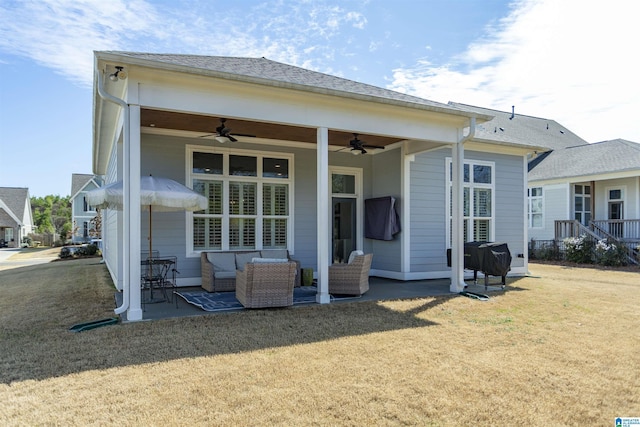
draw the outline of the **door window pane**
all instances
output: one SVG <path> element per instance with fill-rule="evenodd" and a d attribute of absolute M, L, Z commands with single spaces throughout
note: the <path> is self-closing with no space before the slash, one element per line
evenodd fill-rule
<path fill-rule="evenodd" d="M 615 189 L 617 190 L 610 190 L 609 193 L 609 199 L 612 200 L 618 200 L 622 198 L 621 191 L 620 189 Z"/>
<path fill-rule="evenodd" d="M 332 193 L 337 194 L 355 194 L 355 175 L 332 174 Z"/>

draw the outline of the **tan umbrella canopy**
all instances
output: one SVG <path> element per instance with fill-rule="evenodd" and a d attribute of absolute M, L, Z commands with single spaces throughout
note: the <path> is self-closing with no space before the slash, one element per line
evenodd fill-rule
<path fill-rule="evenodd" d="M 140 200 L 141 208 L 149 211 L 149 257 L 152 253 L 152 212 L 183 211 L 197 211 L 207 209 L 208 201 L 205 197 L 189 188 L 173 180 L 167 178 L 150 176 L 143 176 L 140 182 Z M 119 210 L 123 209 L 123 184 L 121 180 L 86 193 L 87 203 L 93 206 Z"/>

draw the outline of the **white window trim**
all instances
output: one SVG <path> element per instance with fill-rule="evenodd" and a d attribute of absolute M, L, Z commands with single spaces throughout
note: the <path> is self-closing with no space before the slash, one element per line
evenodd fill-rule
<path fill-rule="evenodd" d="M 626 201 L 627 187 L 626 185 L 617 185 L 615 186 L 609 186 L 605 187 L 606 202 L 605 207 L 605 217 L 609 218 L 608 217 L 608 206 L 610 202 L 618 201 L 623 202 L 623 218 L 628 218 L 627 205 Z M 617 199 L 610 199 L 610 190 L 621 190 L 621 198 Z"/>
<path fill-rule="evenodd" d="M 582 183 L 578 182 L 576 183 L 572 183 L 570 189 L 571 194 L 570 205 L 571 214 L 570 218 L 575 219 L 576 214 L 579 212 L 581 213 L 584 221 L 584 215 L 588 212 L 584 209 L 587 205 L 586 200 L 587 196 L 589 199 L 589 207 L 591 207 L 592 198 L 595 197 L 593 193 L 593 189 L 589 183 Z M 583 207 L 582 211 L 576 211 L 575 205 L 576 197 L 582 197 L 582 203 Z M 583 186 L 583 190 L 582 194 L 576 194 L 576 186 Z M 585 187 L 589 187 L 590 191 L 589 195 L 586 195 L 584 191 Z M 594 219 L 594 212 L 589 212 L 592 220 Z M 588 224 L 584 224 L 582 225 L 588 226 Z M 578 221 L 582 224 L 583 221 Z"/>
<path fill-rule="evenodd" d="M 545 228 L 545 201 L 544 197 L 545 193 L 545 190 L 543 186 L 537 186 L 528 188 L 527 207 L 527 214 L 528 228 L 535 229 L 539 230 Z M 543 225 L 537 227 L 533 226 L 532 207 L 532 201 L 535 197 L 531 195 L 533 188 L 539 188 L 541 191 L 541 196 L 535 196 L 536 200 L 538 198 L 542 199 L 542 210 L 541 214 L 542 218 L 541 224 Z"/>
<path fill-rule="evenodd" d="M 185 168 L 186 173 L 185 180 L 186 184 L 189 188 L 193 187 L 193 180 L 198 178 L 222 181 L 227 189 L 229 182 L 257 182 L 257 189 L 256 200 L 257 204 L 256 223 L 256 250 L 261 250 L 263 246 L 262 220 L 263 210 L 262 200 L 263 196 L 263 188 L 262 184 L 267 183 L 285 184 L 289 185 L 287 235 L 287 249 L 292 256 L 295 252 L 294 243 L 295 218 L 294 209 L 294 198 L 295 194 L 294 181 L 294 155 L 290 153 L 255 150 L 248 150 L 214 146 L 186 145 Z M 192 161 L 194 152 L 223 154 L 223 175 L 218 175 L 193 173 Z M 249 177 L 229 175 L 229 155 L 257 157 L 257 177 Z M 289 169 L 287 178 L 262 178 L 263 157 L 273 157 L 287 159 Z M 223 197 L 222 232 L 222 251 L 229 251 L 229 192 L 224 190 Z M 186 219 L 186 258 L 199 257 L 202 250 L 195 250 L 193 246 L 193 212 L 187 212 Z M 211 248 L 203 251 L 216 251 Z"/>
<path fill-rule="evenodd" d="M 495 241 L 495 223 L 496 207 L 495 203 L 496 193 L 496 188 L 495 175 L 496 171 L 495 162 L 469 159 L 464 159 L 464 165 L 469 165 L 471 176 L 473 169 L 473 165 L 487 166 L 491 166 L 491 184 L 473 183 L 471 177 L 469 183 L 463 183 L 463 188 L 470 188 L 469 194 L 470 194 L 470 207 L 469 211 L 472 216 L 465 216 L 463 220 L 470 220 L 468 229 L 469 236 L 463 236 L 467 242 L 470 235 L 473 236 L 474 226 L 472 219 L 476 219 L 473 216 L 473 192 L 471 188 L 484 188 L 491 189 L 491 201 L 492 213 L 490 219 L 490 232 L 489 241 Z M 450 210 L 451 200 L 451 189 L 452 183 L 450 169 L 451 171 L 452 157 L 446 157 L 445 162 L 445 175 L 446 179 L 445 194 L 445 227 L 446 231 L 445 240 L 446 249 L 451 249 L 451 214 Z"/>
<path fill-rule="evenodd" d="M 363 172 L 362 168 L 355 168 L 331 166 L 329 168 L 329 189 L 331 192 L 331 202 L 334 197 L 339 198 L 356 198 L 356 249 L 362 250 L 364 246 L 363 232 L 364 226 L 363 222 L 364 214 L 363 187 Z M 347 175 L 355 176 L 355 194 L 341 193 L 332 193 L 332 174 Z M 333 214 L 330 210 L 329 214 L 329 218 L 333 218 Z M 332 210 L 332 203 L 330 203 L 329 209 Z M 329 240 L 331 243 L 331 234 Z"/>

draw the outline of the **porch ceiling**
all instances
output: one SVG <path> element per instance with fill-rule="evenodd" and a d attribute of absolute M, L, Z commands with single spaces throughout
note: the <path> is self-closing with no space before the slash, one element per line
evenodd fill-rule
<path fill-rule="evenodd" d="M 150 109 L 141 109 L 141 126 L 150 128 L 202 133 L 202 136 L 214 133 L 220 124 L 220 117 L 209 116 Z M 231 135 L 240 136 L 311 143 L 317 143 L 316 128 L 310 128 L 263 122 L 227 118 L 226 126 L 231 129 Z M 344 147 L 349 146 L 349 142 L 353 137 L 354 132 L 359 134 L 358 138 L 362 140 L 365 144 L 385 147 L 403 140 L 404 139 L 367 134 L 362 134 L 355 130 L 351 132 L 339 131 L 329 129 L 329 145 Z"/>

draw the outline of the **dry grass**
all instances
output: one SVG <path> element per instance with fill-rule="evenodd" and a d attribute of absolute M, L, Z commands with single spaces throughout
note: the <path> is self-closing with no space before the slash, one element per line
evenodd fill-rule
<path fill-rule="evenodd" d="M 284 309 L 244 311 L 236 313 L 111 326 L 76 334 L 66 330 L 74 323 L 112 316 L 113 294 L 105 268 L 94 259 L 63 262 L 0 272 L 0 402 L 1 425 L 511 425 L 612 425 L 615 417 L 640 415 L 640 373 L 639 328 L 640 274 L 531 264 L 533 277 L 512 281 L 508 291 L 483 302 L 461 297 L 441 297 L 380 303 L 362 302 Z"/>

